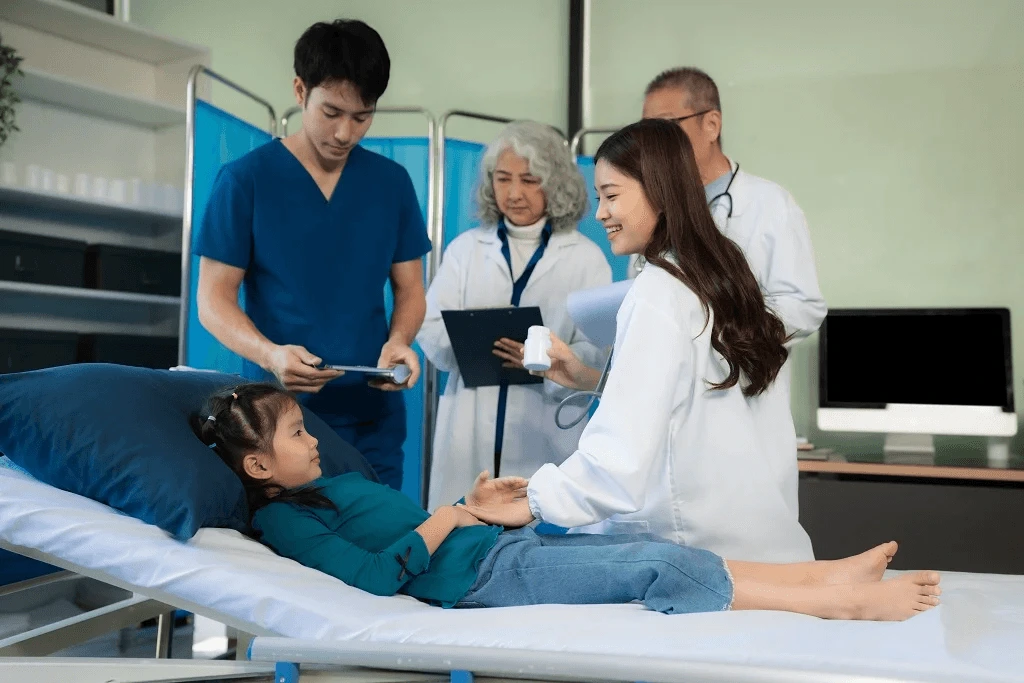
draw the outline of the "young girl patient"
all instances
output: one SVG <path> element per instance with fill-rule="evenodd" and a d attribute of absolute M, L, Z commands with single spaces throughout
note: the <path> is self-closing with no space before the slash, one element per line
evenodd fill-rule
<path fill-rule="evenodd" d="M 459 504 L 442 507 L 430 515 L 402 493 L 353 473 L 322 479 L 316 439 L 305 431 L 302 412 L 292 395 L 270 384 L 246 384 L 210 398 L 207 413 L 193 417 L 194 430 L 240 477 L 249 498 L 254 534 L 277 553 L 338 578 L 349 585 L 377 595 L 405 594 L 441 607 L 492 607 L 543 604 L 595 604 L 641 602 L 648 608 L 670 614 L 728 610 L 781 610 L 834 619 L 903 620 L 939 604 L 939 574 L 921 570 L 883 581 L 882 576 L 897 547 L 894 541 L 842 560 L 779 565 L 728 561 L 706 550 L 678 545 L 649 535 L 537 535 L 531 528 L 507 529 L 482 523 Z M 470 505 L 510 502 L 525 495 L 525 478 L 492 478 L 482 472 L 464 501 Z"/>

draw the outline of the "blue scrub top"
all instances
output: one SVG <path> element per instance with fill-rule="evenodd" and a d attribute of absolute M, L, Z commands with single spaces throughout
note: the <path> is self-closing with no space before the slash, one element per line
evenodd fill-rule
<path fill-rule="evenodd" d="M 274 343 L 302 345 L 328 363 L 375 366 L 390 329 L 385 313 L 384 289 L 393 263 L 419 259 L 432 249 L 412 180 L 402 165 L 359 146 L 352 150 L 330 199 L 326 199 L 310 174 L 280 140 L 274 140 L 221 167 L 195 245 L 195 253 L 245 270 L 245 310 L 261 333 Z M 367 386 L 365 377 L 349 374 L 327 384 L 319 393 L 299 396 L 314 412 L 359 422 L 377 419 L 404 407 L 401 392 L 384 392 Z M 247 375 L 270 377 L 254 364 L 246 362 Z"/>

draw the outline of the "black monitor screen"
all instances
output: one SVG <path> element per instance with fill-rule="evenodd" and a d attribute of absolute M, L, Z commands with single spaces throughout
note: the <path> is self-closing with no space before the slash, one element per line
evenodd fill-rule
<path fill-rule="evenodd" d="M 997 406 L 1012 412 L 1013 402 L 1009 315 L 1008 309 L 910 310 L 841 310 L 829 311 L 820 333 L 820 406 L 825 407 L 883 407 L 888 403 Z"/>

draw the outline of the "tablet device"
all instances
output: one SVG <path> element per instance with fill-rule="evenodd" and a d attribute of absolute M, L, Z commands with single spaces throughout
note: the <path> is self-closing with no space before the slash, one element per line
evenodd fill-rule
<path fill-rule="evenodd" d="M 391 368 L 384 368 L 365 366 L 357 366 L 335 365 L 326 364 L 320 367 L 327 369 L 338 370 L 348 373 L 360 373 L 375 377 L 384 378 L 397 384 L 403 384 L 411 377 L 411 372 L 407 365 L 401 364 Z"/>
<path fill-rule="evenodd" d="M 539 307 L 534 306 L 441 311 L 465 387 L 471 388 L 506 384 L 542 384 L 544 378 L 532 375 L 524 369 L 502 367 L 503 360 L 494 355 L 494 343 L 502 337 L 525 342 L 530 326 L 544 325 Z"/>

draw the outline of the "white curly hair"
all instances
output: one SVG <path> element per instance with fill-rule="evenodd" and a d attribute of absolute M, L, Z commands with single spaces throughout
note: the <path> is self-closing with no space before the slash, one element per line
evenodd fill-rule
<path fill-rule="evenodd" d="M 589 202 L 584 178 L 578 169 L 562 136 L 553 127 L 534 121 L 524 120 L 509 123 L 488 146 L 483 157 L 477 195 L 478 216 L 485 225 L 495 225 L 502 215 L 496 201 L 493 186 L 493 174 L 499 156 L 507 149 L 528 161 L 530 173 L 539 178 L 546 200 L 546 212 L 554 231 L 574 229 L 587 211 Z"/>

